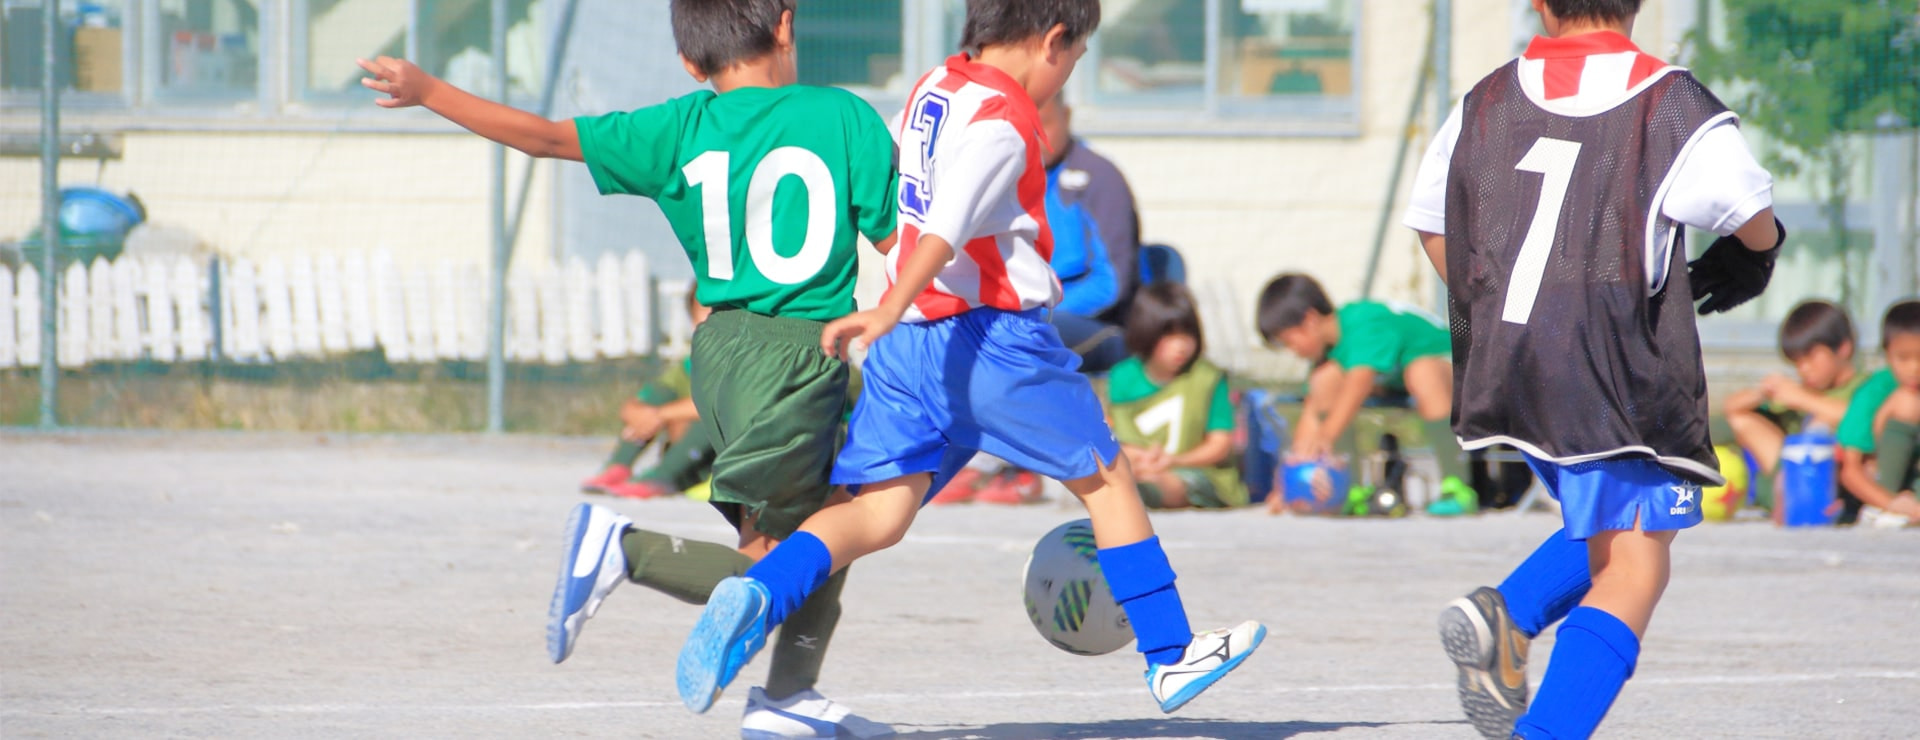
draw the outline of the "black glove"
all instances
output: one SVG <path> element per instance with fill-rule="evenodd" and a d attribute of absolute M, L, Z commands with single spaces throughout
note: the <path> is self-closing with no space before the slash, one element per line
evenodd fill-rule
<path fill-rule="evenodd" d="M 1786 228 L 1774 219 L 1781 238 L 1772 249 L 1754 252 L 1735 236 L 1720 237 L 1697 259 L 1689 263 L 1688 275 L 1694 298 L 1701 301 L 1697 312 L 1702 315 L 1728 311 L 1760 295 L 1768 285 L 1775 262 L 1786 236 Z"/>

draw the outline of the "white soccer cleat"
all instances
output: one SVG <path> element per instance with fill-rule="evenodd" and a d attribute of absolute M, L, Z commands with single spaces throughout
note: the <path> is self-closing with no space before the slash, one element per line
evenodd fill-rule
<path fill-rule="evenodd" d="M 1150 691 L 1165 713 L 1170 713 L 1183 706 L 1241 664 L 1263 641 L 1268 630 L 1256 621 L 1246 621 L 1234 627 L 1195 634 L 1179 663 L 1151 666 L 1145 675 Z"/>
<path fill-rule="evenodd" d="M 567 542 L 550 607 L 547 635 L 550 657 L 554 663 L 562 662 L 570 655 L 584 622 L 594 614 L 609 593 L 627 577 L 627 565 L 620 539 L 632 523 L 631 519 L 608 508 L 581 503 L 572 512 L 565 529 Z"/>
<path fill-rule="evenodd" d="M 893 737 L 895 733 L 892 727 L 852 714 L 847 708 L 810 689 L 778 701 L 769 699 L 762 688 L 754 687 L 749 692 L 741 728 L 742 740 L 783 740 L 789 738 L 853 738 L 859 740 Z"/>

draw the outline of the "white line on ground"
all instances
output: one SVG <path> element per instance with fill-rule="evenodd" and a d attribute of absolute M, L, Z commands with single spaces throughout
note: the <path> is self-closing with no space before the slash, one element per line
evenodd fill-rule
<path fill-rule="evenodd" d="M 73 714 L 104 716 L 157 716 L 210 714 L 289 714 L 304 715 L 437 712 L 447 713 L 576 711 L 583 710 L 679 708 L 680 702 L 560 702 L 496 705 L 315 704 L 293 705 L 222 705 L 191 707 L 68 707 L 37 709 L 12 708 L 0 710 L 0 717 L 39 717 Z M 1874 671 L 1864 672 L 1751 675 L 1655 676 L 1636 679 L 1634 685 L 1719 685 L 1817 683 L 1862 680 L 1920 680 L 1920 671 Z M 1455 688 L 1451 683 L 1422 684 L 1362 684 L 1338 686 L 1273 686 L 1241 689 L 1226 687 L 1212 689 L 1214 693 L 1255 694 L 1294 694 L 1358 692 L 1446 691 Z M 992 699 L 1090 698 L 1136 695 L 1138 689 L 1090 691 L 954 692 L 941 693 L 943 700 Z M 852 704 L 926 700 L 926 693 L 876 693 L 838 698 Z"/>

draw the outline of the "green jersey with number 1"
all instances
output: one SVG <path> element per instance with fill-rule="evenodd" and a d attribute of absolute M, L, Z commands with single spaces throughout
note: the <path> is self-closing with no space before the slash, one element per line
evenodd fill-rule
<path fill-rule="evenodd" d="M 643 110 L 576 119 L 582 154 L 601 193 L 637 195 L 655 200 L 692 261 L 700 303 L 715 308 L 737 308 L 764 315 L 828 321 L 853 311 L 858 233 L 878 242 L 893 233 L 896 221 L 893 141 L 881 117 L 859 97 L 839 89 L 792 85 L 775 88 L 738 88 L 722 94 L 702 90 Z"/>

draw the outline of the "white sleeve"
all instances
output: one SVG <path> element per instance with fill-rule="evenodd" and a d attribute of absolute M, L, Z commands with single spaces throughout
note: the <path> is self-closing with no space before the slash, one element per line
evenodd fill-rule
<path fill-rule="evenodd" d="M 1762 210 L 1772 206 L 1772 177 L 1754 158 L 1734 121 L 1729 118 L 1703 134 L 1677 164 L 1674 179 L 1661 206 L 1662 214 L 1675 221 L 1723 236 L 1732 234 Z"/>
<path fill-rule="evenodd" d="M 958 134 L 963 137 L 952 152 L 942 152 L 930 186 L 933 201 L 924 221 L 921 233 L 943 238 L 957 251 L 973 238 L 1002 205 L 1012 200 L 1026 164 L 1026 143 L 1011 123 L 1003 121 L 989 121 L 970 124 Z"/>
<path fill-rule="evenodd" d="M 1461 132 L 1463 103 L 1456 103 L 1431 142 L 1416 173 L 1413 189 L 1403 222 L 1405 226 L 1421 232 L 1436 234 L 1445 234 L 1446 192 L 1450 163 Z"/>

